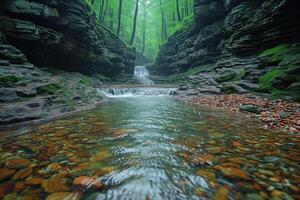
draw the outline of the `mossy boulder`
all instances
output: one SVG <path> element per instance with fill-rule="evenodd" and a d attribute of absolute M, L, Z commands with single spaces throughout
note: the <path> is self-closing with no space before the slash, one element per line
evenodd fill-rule
<path fill-rule="evenodd" d="M 300 93 L 299 87 L 300 81 L 300 45 L 291 45 L 285 44 L 268 49 L 262 52 L 259 57 L 269 58 L 273 63 L 278 63 L 278 65 L 267 72 L 260 78 L 259 83 L 259 91 L 263 92 L 267 92 L 271 94 L 275 97 L 290 96 L 295 100 L 299 100 L 298 94 Z"/>
<path fill-rule="evenodd" d="M 16 83 L 19 81 L 26 80 L 28 79 L 26 77 L 11 75 L 3 75 L 1 76 L 0 77 L 0 85 L 6 87 L 11 87 Z"/>
<path fill-rule="evenodd" d="M 234 79 L 237 75 L 237 73 L 233 71 L 230 71 L 226 72 L 226 73 L 222 75 L 217 78 L 216 77 L 216 81 L 220 83 L 230 81 Z"/>
<path fill-rule="evenodd" d="M 62 86 L 58 83 L 50 83 L 37 87 L 37 90 L 38 94 L 45 95 L 55 94 L 58 91 L 62 89 Z"/>

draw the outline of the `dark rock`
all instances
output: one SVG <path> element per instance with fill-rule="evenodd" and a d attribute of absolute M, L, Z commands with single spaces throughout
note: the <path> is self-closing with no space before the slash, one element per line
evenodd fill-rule
<path fill-rule="evenodd" d="M 128 47 L 115 35 L 103 26 L 99 25 L 95 15 L 88 4 L 84 1 L 80 0 L 54 0 L 50 1 L 40 0 L 33 1 L 25 0 L 12 0 L 3 2 L 5 3 L 0 8 L 0 24 L 1 30 L 7 42 L 21 50 L 27 56 L 29 61 L 34 64 L 41 67 L 50 67 L 63 69 L 71 71 L 78 71 L 84 73 L 104 73 L 108 75 L 133 72 L 135 56 L 134 49 Z M 0 49 L 0 58 L 1 56 L 1 47 Z"/>
<path fill-rule="evenodd" d="M 204 88 L 208 86 L 214 86 L 225 94 L 232 93 L 267 92 L 272 93 L 272 87 L 282 91 L 281 99 L 285 95 L 290 96 L 295 100 L 300 99 L 298 85 L 299 79 L 295 78 L 299 76 L 299 60 L 300 48 L 293 44 L 300 44 L 300 21 L 299 4 L 295 1 L 285 1 L 271 0 L 263 1 L 255 0 L 251 1 L 245 0 L 226 0 L 222 1 L 212 0 L 195 0 L 194 4 L 195 22 L 183 31 L 180 31 L 169 37 L 167 42 L 163 45 L 158 54 L 152 71 L 158 74 L 168 75 L 179 74 L 197 67 L 202 73 L 213 77 L 215 83 L 209 79 L 190 77 L 185 82 L 192 83 L 195 88 Z M 275 68 L 284 69 L 285 72 L 271 80 L 272 84 L 268 90 L 262 90 L 261 77 Z M 291 53 L 288 55 L 274 56 L 273 54 L 282 48 L 282 44 L 288 44 L 286 46 Z M 265 50 L 271 50 L 266 53 L 262 54 Z M 291 90 L 287 89 L 291 86 Z"/>
<path fill-rule="evenodd" d="M 240 105 L 239 110 L 241 111 L 252 112 L 250 113 L 260 114 L 262 112 L 266 111 L 266 110 L 257 106 L 251 105 Z"/>
<path fill-rule="evenodd" d="M 206 25 L 210 24 L 215 21 L 224 17 L 225 13 L 224 5 L 222 1 L 216 0 L 196 0 L 198 1 L 194 1 L 194 11 L 196 18 L 201 25 Z"/>
<path fill-rule="evenodd" d="M 216 78 L 216 81 L 220 83 L 229 81 L 234 79 L 237 75 L 234 71 L 229 71 L 231 72 L 228 72 L 219 76 L 220 77 Z"/>
<path fill-rule="evenodd" d="M 19 98 L 15 91 L 7 90 L 1 90 L 0 93 L 0 102 L 13 102 L 19 99 Z"/>
<path fill-rule="evenodd" d="M 5 62 L 7 63 L 8 61 L 12 63 L 19 64 L 26 62 L 27 59 L 25 55 L 20 51 L 13 46 L 9 45 L 0 44 L 0 59 L 6 59 L 2 61 L 3 63 Z"/>
<path fill-rule="evenodd" d="M 17 95 L 21 97 L 33 97 L 37 95 L 37 90 L 35 89 L 23 89 L 25 90 L 16 91 Z"/>

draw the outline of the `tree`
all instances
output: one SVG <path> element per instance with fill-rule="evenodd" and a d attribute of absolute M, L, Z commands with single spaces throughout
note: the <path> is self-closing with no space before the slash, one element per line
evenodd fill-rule
<path fill-rule="evenodd" d="M 179 0 L 176 0 L 176 6 L 178 21 L 181 22 L 182 20 L 180 14 L 179 4 Z"/>
<path fill-rule="evenodd" d="M 147 13 L 145 1 L 143 1 L 143 6 L 144 10 L 143 15 L 144 13 L 143 25 L 142 40 L 142 47 L 141 54 L 143 55 L 145 50 L 146 42 L 146 23 Z"/>
<path fill-rule="evenodd" d="M 129 44 L 132 45 L 133 45 L 133 44 L 135 37 L 136 31 L 137 19 L 139 4 L 139 0 L 136 0 L 136 5 L 133 24 L 133 29 L 131 39 Z"/>
<path fill-rule="evenodd" d="M 120 36 L 121 24 L 122 10 L 122 0 L 119 0 L 119 6 L 118 17 L 117 32 L 117 36 L 119 37 Z"/>

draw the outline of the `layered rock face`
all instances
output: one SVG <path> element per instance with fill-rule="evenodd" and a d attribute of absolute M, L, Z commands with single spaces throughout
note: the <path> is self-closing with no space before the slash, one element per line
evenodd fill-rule
<path fill-rule="evenodd" d="M 0 111 L 0 127 L 21 122 L 30 122 L 34 120 L 38 121 L 55 117 L 70 112 L 90 108 L 103 101 L 97 90 L 97 85 L 102 84 L 103 77 L 100 73 L 108 76 L 133 73 L 135 57 L 133 50 L 129 48 L 113 34 L 97 23 L 96 18 L 88 5 L 83 0 L 2 0 L 0 6 Z M 93 78 L 82 74 L 92 74 Z"/>
<path fill-rule="evenodd" d="M 113 34 L 98 23 L 96 18 L 90 7 L 83 0 L 53 0 L 49 1 L 37 0 L 33 1 L 23 0 L 5 0 L 1 2 L 0 11 L 0 23 L 1 31 L 5 36 L 7 42 L 20 50 L 27 56 L 29 61 L 37 66 L 48 67 L 52 67 L 87 73 L 104 73 L 108 75 L 132 72 L 135 58 L 133 50 L 129 48 Z"/>
<path fill-rule="evenodd" d="M 299 68 L 300 56 L 300 21 L 299 4 L 294 0 L 270 0 L 262 1 L 256 0 L 252 1 L 238 0 L 194 0 L 194 7 L 195 22 L 186 30 L 171 36 L 159 52 L 153 71 L 170 75 L 179 74 L 188 79 L 189 86 L 181 90 L 192 88 L 191 94 L 196 94 L 245 93 L 253 91 L 260 92 L 271 93 L 275 95 L 281 95 L 290 96 L 294 99 L 299 100 L 300 89 L 299 84 L 300 66 Z"/>

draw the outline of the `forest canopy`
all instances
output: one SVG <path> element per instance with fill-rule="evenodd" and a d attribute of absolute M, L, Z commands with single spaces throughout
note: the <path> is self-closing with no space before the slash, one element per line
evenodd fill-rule
<path fill-rule="evenodd" d="M 84 0 L 87 1 L 95 12 L 100 23 L 108 28 L 128 44 L 133 46 L 140 52 L 146 56 L 152 58 L 156 55 L 160 47 L 167 39 L 171 35 L 187 26 L 193 19 L 193 0 Z"/>

